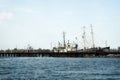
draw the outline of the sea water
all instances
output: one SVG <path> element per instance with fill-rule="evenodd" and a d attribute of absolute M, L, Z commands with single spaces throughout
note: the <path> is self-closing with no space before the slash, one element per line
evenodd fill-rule
<path fill-rule="evenodd" d="M 61 58 L 43 57 L 44 58 L 40 57 L 12 57 L 10 58 L 0 58 L 0 80 L 120 80 L 120 58 Z"/>

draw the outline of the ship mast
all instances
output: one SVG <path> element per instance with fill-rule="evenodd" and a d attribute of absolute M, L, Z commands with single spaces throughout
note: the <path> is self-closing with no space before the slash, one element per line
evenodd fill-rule
<path fill-rule="evenodd" d="M 91 26 L 91 30 L 92 42 L 92 48 L 95 48 L 94 39 L 94 35 L 92 27 L 92 23 Z"/>
<path fill-rule="evenodd" d="M 66 47 L 65 40 L 65 32 L 63 32 L 63 43 L 64 47 Z"/>
<path fill-rule="evenodd" d="M 107 39 L 105 42 L 105 46 L 107 47 Z"/>
<path fill-rule="evenodd" d="M 86 37 L 85 26 L 83 28 L 83 37 L 84 45 L 84 49 L 86 49 Z"/>

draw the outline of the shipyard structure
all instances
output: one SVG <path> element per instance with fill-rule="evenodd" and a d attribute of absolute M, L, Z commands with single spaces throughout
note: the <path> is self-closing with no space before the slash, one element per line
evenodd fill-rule
<path fill-rule="evenodd" d="M 78 43 L 74 42 L 74 40 L 71 44 L 70 40 L 67 40 L 66 42 L 66 36 L 64 31 L 63 34 L 63 42 L 59 42 L 58 40 L 58 44 L 57 46 L 52 48 L 51 50 L 49 49 L 44 49 L 38 48 L 40 49 L 34 49 L 29 45 L 27 49 L 17 49 L 17 48 L 10 50 L 11 49 L 5 50 L 0 50 L 0 57 L 120 57 L 120 47 L 117 48 L 119 49 L 110 49 L 109 45 L 108 47 L 106 42 L 106 47 L 95 47 L 94 39 L 94 35 L 92 27 L 92 25 L 90 25 L 91 29 L 91 39 L 92 47 L 90 48 L 87 47 L 86 41 L 86 37 L 85 26 L 83 28 L 83 33 L 82 37 L 83 41 L 83 47 L 84 48 L 80 49 Z"/>

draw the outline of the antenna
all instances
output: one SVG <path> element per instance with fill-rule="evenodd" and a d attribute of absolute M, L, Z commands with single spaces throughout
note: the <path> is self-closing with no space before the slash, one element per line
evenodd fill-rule
<path fill-rule="evenodd" d="M 84 49 L 86 49 L 86 37 L 85 26 L 83 28 L 83 36 L 82 36 L 84 43 Z"/>
<path fill-rule="evenodd" d="M 91 25 L 91 29 L 92 41 L 92 48 L 96 47 L 95 46 L 94 41 L 94 35 L 92 27 L 92 23 Z"/>
<path fill-rule="evenodd" d="M 66 46 L 65 39 L 65 32 L 63 32 L 63 42 L 64 48 Z"/>

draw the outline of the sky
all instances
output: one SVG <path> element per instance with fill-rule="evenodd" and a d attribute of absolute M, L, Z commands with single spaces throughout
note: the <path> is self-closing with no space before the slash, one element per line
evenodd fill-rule
<path fill-rule="evenodd" d="M 120 44 L 120 4 L 119 6 L 120 0 L 0 0 L 0 49 L 12 49 L 16 48 L 23 49 L 28 47 L 28 44 L 32 46 L 32 47 L 36 49 L 41 48 L 50 49 L 54 46 L 57 46 L 59 40 L 63 44 L 62 33 L 64 31 L 66 35 L 66 43 L 69 39 L 71 43 L 72 42 L 74 41 L 79 44 L 79 48 L 83 48 L 83 41 L 82 37 L 83 33 L 83 26 L 85 26 L 87 43 L 87 47 L 91 47 L 92 43 L 91 36 L 91 31 L 90 24 L 94 25 L 93 26 L 94 36 L 95 46 L 98 47 L 102 47 L 109 46 L 112 48 L 117 48 Z M 75 39 L 77 36 L 77 40 Z"/>

